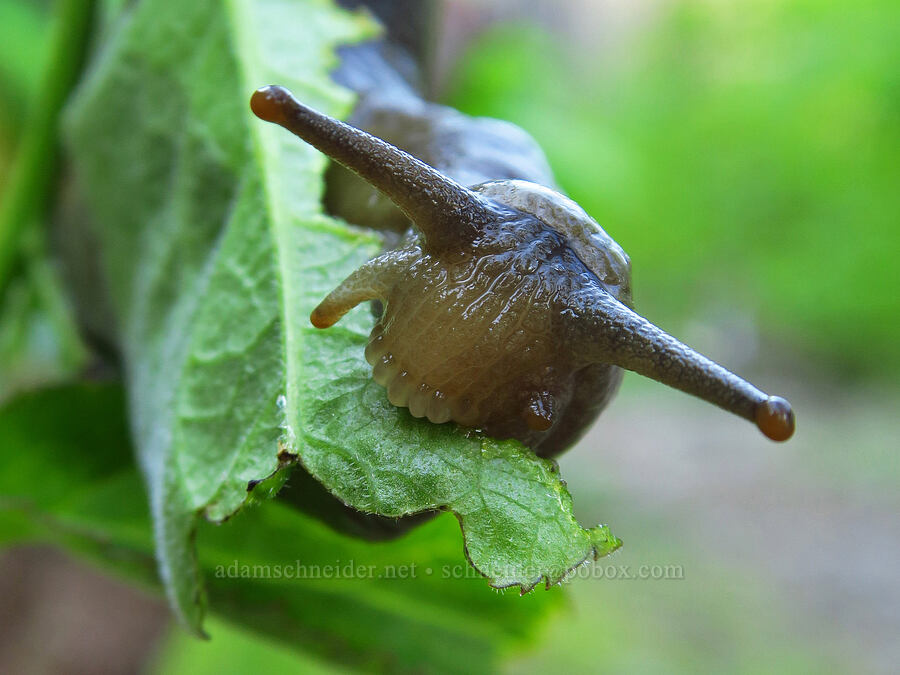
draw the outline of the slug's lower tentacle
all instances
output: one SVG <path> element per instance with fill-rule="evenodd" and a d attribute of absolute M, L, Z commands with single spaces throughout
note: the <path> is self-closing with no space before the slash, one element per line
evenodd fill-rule
<path fill-rule="evenodd" d="M 390 251 L 366 263 L 351 274 L 320 303 L 310 315 L 310 321 L 316 328 L 323 329 L 332 326 L 351 309 L 362 302 L 370 300 L 386 301 L 390 290 L 402 272 L 400 268 L 402 258 L 399 251 Z"/>
<path fill-rule="evenodd" d="M 784 399 L 767 395 L 748 382 L 679 341 L 632 310 L 598 287 L 589 294 L 582 294 L 570 299 L 568 310 L 570 328 L 575 339 L 595 362 L 614 364 L 703 399 L 752 422 L 771 440 L 786 441 L 794 431 L 794 417 L 789 403 Z"/>

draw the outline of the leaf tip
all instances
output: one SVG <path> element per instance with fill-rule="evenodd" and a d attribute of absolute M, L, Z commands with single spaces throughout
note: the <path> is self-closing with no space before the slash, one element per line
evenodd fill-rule
<path fill-rule="evenodd" d="M 594 560 L 607 556 L 622 547 L 623 543 L 621 539 L 612 534 L 608 526 L 604 525 L 599 525 L 589 530 L 594 548 Z"/>

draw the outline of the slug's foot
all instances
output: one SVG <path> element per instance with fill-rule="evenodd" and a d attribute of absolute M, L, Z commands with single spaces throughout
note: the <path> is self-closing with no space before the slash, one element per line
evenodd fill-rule
<path fill-rule="evenodd" d="M 388 351 L 384 341 L 384 336 L 380 324 L 374 329 L 365 353 L 366 359 L 373 368 L 373 379 L 387 390 L 388 400 L 395 406 L 409 408 L 409 413 L 418 418 L 427 417 L 431 422 L 439 424 L 447 422 L 454 418 L 451 401 L 446 393 L 413 375 L 398 362 L 392 352 Z"/>

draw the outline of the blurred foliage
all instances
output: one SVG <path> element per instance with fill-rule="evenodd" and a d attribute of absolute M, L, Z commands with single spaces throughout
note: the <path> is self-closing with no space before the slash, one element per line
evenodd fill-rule
<path fill-rule="evenodd" d="M 9 2 L 0 7 L 0 25 L 3 29 L 0 45 L 0 402 L 21 390 L 56 382 L 72 376 L 85 365 L 87 354 L 82 345 L 55 267 L 47 255 L 48 223 L 55 201 L 52 197 L 56 182 L 57 114 L 80 71 L 90 13 L 86 0 L 66 0 L 52 19 L 41 2 Z"/>
<path fill-rule="evenodd" d="M 57 280 L 55 271 L 45 256 L 43 232 L 31 231 L 23 247 L 23 271 L 9 282 L 0 302 L 0 403 L 18 392 L 33 389 L 39 386 L 62 381 L 76 374 L 86 363 L 88 355 L 75 329 L 67 301 Z"/>
<path fill-rule="evenodd" d="M 469 113 L 511 119 L 533 133 L 546 150 L 562 187 L 597 219 L 632 257 L 638 307 L 663 325 L 702 314 L 749 314 L 765 332 L 792 343 L 798 352 L 823 360 L 826 370 L 893 377 L 900 369 L 900 298 L 896 258 L 900 238 L 900 4 L 887 0 L 853 3 L 801 0 L 762 2 L 743 0 L 733 3 L 677 2 L 660 10 L 663 14 L 614 53 L 568 53 L 564 44 L 537 28 L 504 26 L 481 35 L 461 61 L 448 89 L 447 101 Z"/>
<path fill-rule="evenodd" d="M 526 599 L 491 592 L 462 559 L 457 522 L 447 513 L 400 539 L 377 544 L 340 534 L 284 503 L 272 500 L 244 509 L 224 526 L 204 523 L 197 534 L 198 564 L 206 578 L 213 612 L 291 647 L 331 660 L 379 670 L 465 672 L 494 663 L 511 648 L 533 640 L 536 629 L 561 598 L 550 594 L 532 594 Z M 0 546 L 45 542 L 63 546 L 134 582 L 162 591 L 156 572 L 152 526 L 142 482 L 132 459 L 122 389 L 116 385 L 83 384 L 47 389 L 21 396 L 0 409 Z M 216 650 L 196 650 L 211 657 Z"/>
<path fill-rule="evenodd" d="M 27 104 L 34 94 L 44 62 L 48 30 L 47 14 L 39 3 L 19 0 L 4 0 L 0 5 L 0 192 L 4 185 L 11 158 L 17 144 L 18 132 L 24 121 Z"/>
<path fill-rule="evenodd" d="M 152 663 L 148 664 L 147 672 L 162 675 L 173 673 L 190 673 L 194 675 L 218 675 L 225 673 L 271 672 L 276 673 L 303 673 L 307 675 L 320 675 L 355 672 L 298 652 L 265 637 L 248 633 L 220 620 L 211 620 L 206 623 L 212 640 L 207 641 L 197 640 L 176 628 L 172 629 L 161 650 Z"/>

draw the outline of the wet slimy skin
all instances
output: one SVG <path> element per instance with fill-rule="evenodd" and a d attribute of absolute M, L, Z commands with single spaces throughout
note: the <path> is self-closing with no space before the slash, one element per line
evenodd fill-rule
<path fill-rule="evenodd" d="M 617 391 L 623 367 L 699 397 L 751 421 L 768 437 L 781 442 L 792 435 L 795 421 L 788 401 L 772 397 L 670 336 L 631 309 L 630 264 L 624 252 L 577 204 L 549 188 L 519 180 L 493 181 L 466 188 L 393 145 L 302 105 L 284 87 L 268 86 L 254 93 L 250 108 L 261 119 L 281 125 L 355 173 L 388 197 L 416 226 L 399 246 L 366 263 L 329 294 L 310 315 L 314 327 L 329 328 L 354 306 L 368 300 L 379 300 L 385 309 L 373 329 L 365 355 L 391 402 L 435 423 L 453 421 L 500 438 L 516 438 L 543 456 L 558 454 L 577 440 Z"/>

